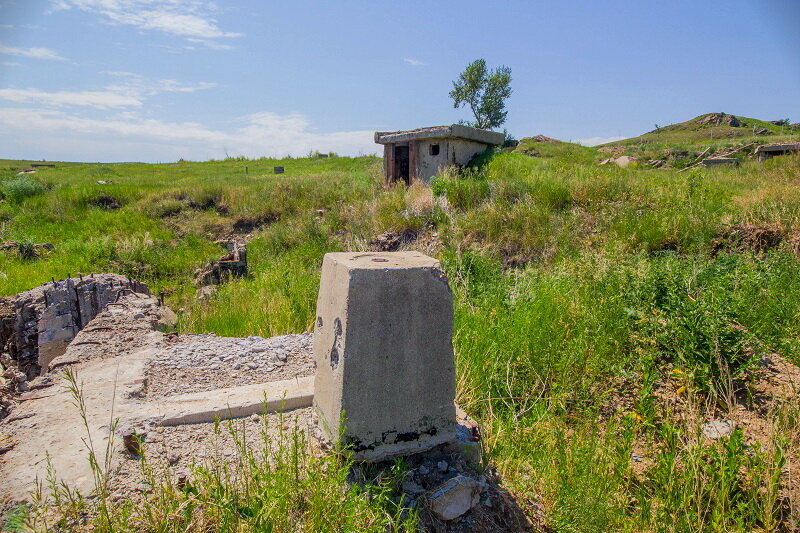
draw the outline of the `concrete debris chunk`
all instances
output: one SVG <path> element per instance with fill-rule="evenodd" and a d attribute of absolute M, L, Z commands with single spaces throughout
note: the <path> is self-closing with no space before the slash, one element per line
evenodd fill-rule
<path fill-rule="evenodd" d="M 733 433 L 735 426 L 734 421 L 722 419 L 720 420 L 714 420 L 704 423 L 702 430 L 703 434 L 708 438 L 714 440 L 729 436 Z"/>
<path fill-rule="evenodd" d="M 427 495 L 428 508 L 439 520 L 448 521 L 458 518 L 478 504 L 480 500 L 481 486 L 474 480 L 462 475 L 458 475 L 445 482 Z"/>
<path fill-rule="evenodd" d="M 65 353 L 68 345 L 83 328 L 98 314 L 124 294 L 135 293 L 149 295 L 149 290 L 145 284 L 114 274 L 101 274 L 88 277 L 71 278 L 52 282 L 17 295 L 14 301 L 15 318 L 13 335 L 9 342 L 9 350 L 20 369 L 30 378 L 39 375 L 53 359 Z"/>
<path fill-rule="evenodd" d="M 245 276 L 247 273 L 247 251 L 245 243 L 237 239 L 227 241 L 223 241 L 218 243 L 226 247 L 228 253 L 217 261 L 213 261 L 205 267 L 197 270 L 195 273 L 195 280 L 198 285 L 217 285 L 225 282 L 232 278 Z"/>

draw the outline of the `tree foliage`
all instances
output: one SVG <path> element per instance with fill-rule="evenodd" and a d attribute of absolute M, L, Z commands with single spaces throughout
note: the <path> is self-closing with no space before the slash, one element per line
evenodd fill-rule
<path fill-rule="evenodd" d="M 505 100 L 513 93 L 510 86 L 511 78 L 511 69 L 505 66 L 501 66 L 492 71 L 488 70 L 484 59 L 478 59 L 469 64 L 466 68 L 453 83 L 453 90 L 449 93 L 454 103 L 454 107 L 458 108 L 465 105 L 469 106 L 475 118 L 474 122 L 468 124 L 477 128 L 488 129 L 498 127 L 506 121 L 507 113 L 505 106 Z"/>

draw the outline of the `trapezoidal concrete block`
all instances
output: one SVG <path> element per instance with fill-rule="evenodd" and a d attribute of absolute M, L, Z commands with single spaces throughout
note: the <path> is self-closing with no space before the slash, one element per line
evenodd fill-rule
<path fill-rule="evenodd" d="M 314 344 L 316 366 L 314 403 L 326 434 L 332 441 L 349 446 L 356 458 L 371 461 L 423 451 L 455 439 L 455 371 L 452 344 L 453 317 L 452 296 L 446 277 L 436 260 L 416 252 L 330 253 L 324 257 L 318 302 Z"/>

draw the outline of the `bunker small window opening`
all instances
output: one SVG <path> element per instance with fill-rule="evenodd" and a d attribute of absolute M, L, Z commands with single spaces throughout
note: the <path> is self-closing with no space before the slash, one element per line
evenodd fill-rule
<path fill-rule="evenodd" d="M 439 155 L 440 151 L 440 145 L 438 144 L 431 144 L 430 147 L 430 155 L 433 156 Z"/>

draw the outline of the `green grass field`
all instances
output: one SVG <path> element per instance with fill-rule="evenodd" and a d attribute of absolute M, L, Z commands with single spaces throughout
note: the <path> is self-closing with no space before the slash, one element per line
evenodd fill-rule
<path fill-rule="evenodd" d="M 732 169 L 677 171 L 595 165 L 600 156 L 592 149 L 561 147 L 542 157 L 499 152 L 482 167 L 437 176 L 432 187 L 383 188 L 378 158 L 349 158 L 190 162 L 157 165 L 61 163 L 20 179 L 25 162 L 0 160 L 0 240 L 54 244 L 54 250 L 30 259 L 11 252 L 0 258 L 0 294 L 9 295 L 70 274 L 115 271 L 146 282 L 156 291 L 165 290 L 184 331 L 241 336 L 311 331 L 321 262 L 325 252 L 368 249 L 378 233 L 412 230 L 418 239 L 407 246 L 439 257 L 454 289 L 458 403 L 481 424 L 488 461 L 498 469 L 520 505 L 530 512 L 541 502 L 547 524 L 555 531 L 785 531 L 800 527 L 800 494 L 795 471 L 800 459 L 800 411 L 793 397 L 760 416 L 769 431 L 754 435 L 744 428 L 711 443 L 698 434 L 701 421 L 737 415 L 734 395 L 750 410 L 760 356 L 776 353 L 800 365 L 800 157 L 785 157 Z M 415 512 L 390 499 L 397 478 L 356 490 L 348 487 L 341 466 L 307 458 L 308 472 L 247 467 L 253 479 L 275 478 L 263 491 L 236 491 L 218 476 L 192 498 L 173 487 L 155 491 L 148 508 L 126 507 L 93 523 L 102 530 L 317 530 L 324 510 L 332 506 L 343 511 L 338 530 L 415 528 Z M 252 230 L 249 277 L 226 284 L 209 300 L 196 300 L 192 274 L 195 268 L 222 253 L 215 240 L 238 230 Z M 767 228 L 778 237 L 767 247 L 729 236 L 732 227 Z M 233 513 L 260 498 L 275 498 L 275 509 L 264 514 Z M 677 389 L 682 408 L 663 402 L 663 387 Z M 184 513 L 182 521 L 169 522 L 175 508 Z M 271 174 L 274 165 L 285 166 L 286 175 Z M 280 520 L 289 511 L 294 520 L 291 526 Z"/>

